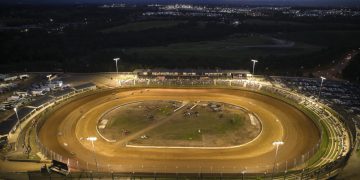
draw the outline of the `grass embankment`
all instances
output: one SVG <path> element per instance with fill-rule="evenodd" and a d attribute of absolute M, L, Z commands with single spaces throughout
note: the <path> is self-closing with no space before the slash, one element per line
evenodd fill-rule
<path fill-rule="evenodd" d="M 283 33 L 278 36 L 279 38 L 283 38 L 291 40 L 296 41 L 313 44 L 323 46 L 331 47 L 335 47 L 342 48 L 340 47 L 353 48 L 358 48 L 358 43 L 360 40 L 360 31 L 356 30 L 352 31 L 346 30 L 348 31 L 338 30 L 330 30 L 328 31 L 305 31 L 293 32 Z"/>

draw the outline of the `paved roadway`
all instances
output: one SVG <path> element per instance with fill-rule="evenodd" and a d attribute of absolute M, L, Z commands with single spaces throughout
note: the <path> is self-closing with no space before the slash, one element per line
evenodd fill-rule
<path fill-rule="evenodd" d="M 283 102 L 270 97 L 248 91 L 227 89 L 151 89 L 145 92 L 145 89 L 114 89 L 94 94 L 74 100 L 60 108 L 49 117 L 39 133 L 40 141 L 50 149 L 61 155 L 64 162 L 69 158 L 70 165 L 75 168 L 96 170 L 94 155 L 91 143 L 83 139 L 90 136 L 97 136 L 99 140 L 95 142 L 96 158 L 98 165 L 98 170 L 103 171 L 148 172 L 191 172 L 195 173 L 206 172 L 210 173 L 241 172 L 271 172 L 274 161 L 275 149 L 271 142 L 281 140 L 286 143 L 280 147 L 278 159 L 279 167 L 284 167 L 288 161 L 288 167 L 292 167 L 295 157 L 299 165 L 299 158 L 313 148 L 319 141 L 320 135 L 316 126 L 307 116 L 295 108 Z M 121 143 L 112 143 L 101 139 L 96 130 L 97 121 L 102 114 L 113 107 L 124 103 L 141 100 L 153 100 L 206 101 L 220 101 L 241 106 L 258 115 L 262 123 L 262 131 L 258 138 L 244 146 L 228 149 L 188 149 L 130 148 Z M 63 135 L 58 135 L 59 131 Z"/>

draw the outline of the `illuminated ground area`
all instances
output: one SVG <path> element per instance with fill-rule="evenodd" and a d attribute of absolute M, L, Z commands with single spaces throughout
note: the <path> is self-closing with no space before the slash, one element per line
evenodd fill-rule
<path fill-rule="evenodd" d="M 116 89 L 98 92 L 87 96 L 76 99 L 61 107 L 50 115 L 39 133 L 40 141 L 51 150 L 61 155 L 62 159 L 69 159 L 72 168 L 87 169 L 95 169 L 94 153 L 91 142 L 85 140 L 86 137 L 95 136 L 99 139 L 94 144 L 99 171 L 106 171 L 145 172 L 239 172 L 246 170 L 246 172 L 261 172 L 270 171 L 274 162 L 275 149 L 272 143 L 278 140 L 286 142 L 280 147 L 277 161 L 280 168 L 288 161 L 288 168 L 301 164 L 300 157 L 318 144 L 320 137 L 317 127 L 307 116 L 297 109 L 282 101 L 257 93 L 243 90 L 221 89 L 147 89 L 133 89 Z M 98 122 L 104 113 L 113 108 L 122 104 L 139 101 L 155 101 L 155 100 L 187 102 L 221 102 L 238 106 L 244 108 L 248 111 L 256 114 L 261 121 L 261 133 L 253 140 L 239 147 L 218 149 L 196 148 L 181 148 L 133 147 L 125 146 L 131 141 L 149 132 L 150 139 L 152 132 L 169 122 L 167 118 L 160 119 L 153 125 L 140 127 L 138 131 L 129 134 L 115 142 L 103 139 L 97 130 Z M 181 114 L 184 112 L 180 110 L 171 115 Z M 295 158 L 299 159 L 294 163 Z"/>
<path fill-rule="evenodd" d="M 156 126 L 150 130 L 145 132 L 140 136 L 128 141 L 127 145 L 137 146 L 142 145 L 142 146 L 185 147 L 222 147 L 237 146 L 249 142 L 259 135 L 261 130 L 261 125 L 258 119 L 241 107 L 224 103 L 218 102 L 199 101 L 195 102 L 163 101 L 140 101 L 121 105 L 107 112 L 100 120 L 98 126 L 100 133 L 108 139 L 115 140 L 122 140 L 132 133 L 136 133 L 147 127 Z M 165 123 L 157 124 L 165 119 Z"/>

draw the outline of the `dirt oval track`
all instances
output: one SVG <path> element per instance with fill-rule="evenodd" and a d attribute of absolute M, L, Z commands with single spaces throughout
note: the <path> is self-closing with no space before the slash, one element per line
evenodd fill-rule
<path fill-rule="evenodd" d="M 217 172 L 221 173 L 232 172 L 262 172 L 271 171 L 274 163 L 275 149 L 272 143 L 277 140 L 284 141 L 284 145 L 280 146 L 277 161 L 279 167 L 288 166 L 289 168 L 300 163 L 301 156 L 313 149 L 319 141 L 320 137 L 319 131 L 311 119 L 294 107 L 282 101 L 254 92 L 232 89 L 141 89 L 116 89 L 98 92 L 79 98 L 74 99 L 63 105 L 50 114 L 39 133 L 39 137 L 42 144 L 62 157 L 63 161 L 69 160 L 71 167 L 75 168 L 96 170 L 95 160 L 98 162 L 98 171 L 147 172 L 167 172 L 182 173 Z M 212 149 L 185 148 L 181 149 L 157 148 L 139 148 L 125 147 L 126 142 L 122 141 L 116 142 L 108 142 L 99 136 L 96 129 L 97 122 L 103 113 L 112 108 L 121 104 L 141 100 L 218 101 L 237 105 L 243 107 L 256 114 L 262 122 L 262 132 L 256 139 L 242 146 L 234 148 Z M 83 139 L 90 136 L 95 136 L 99 139 L 95 143 L 95 154 L 90 142 Z"/>

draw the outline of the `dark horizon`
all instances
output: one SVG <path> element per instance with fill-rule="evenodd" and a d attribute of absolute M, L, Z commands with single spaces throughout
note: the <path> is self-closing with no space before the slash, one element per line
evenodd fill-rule
<path fill-rule="evenodd" d="M 116 3 L 137 4 L 142 5 L 155 3 L 162 4 L 186 3 L 191 4 L 198 4 L 221 5 L 232 5 L 247 6 L 245 5 L 254 6 L 294 6 L 317 7 L 360 7 L 360 1 L 357 2 L 352 0 L 318 0 L 314 2 L 313 0 L 1 0 L 0 4 L 21 5 L 35 5 L 40 4 L 44 5 L 69 4 L 69 5 L 74 4 L 107 4 Z"/>

